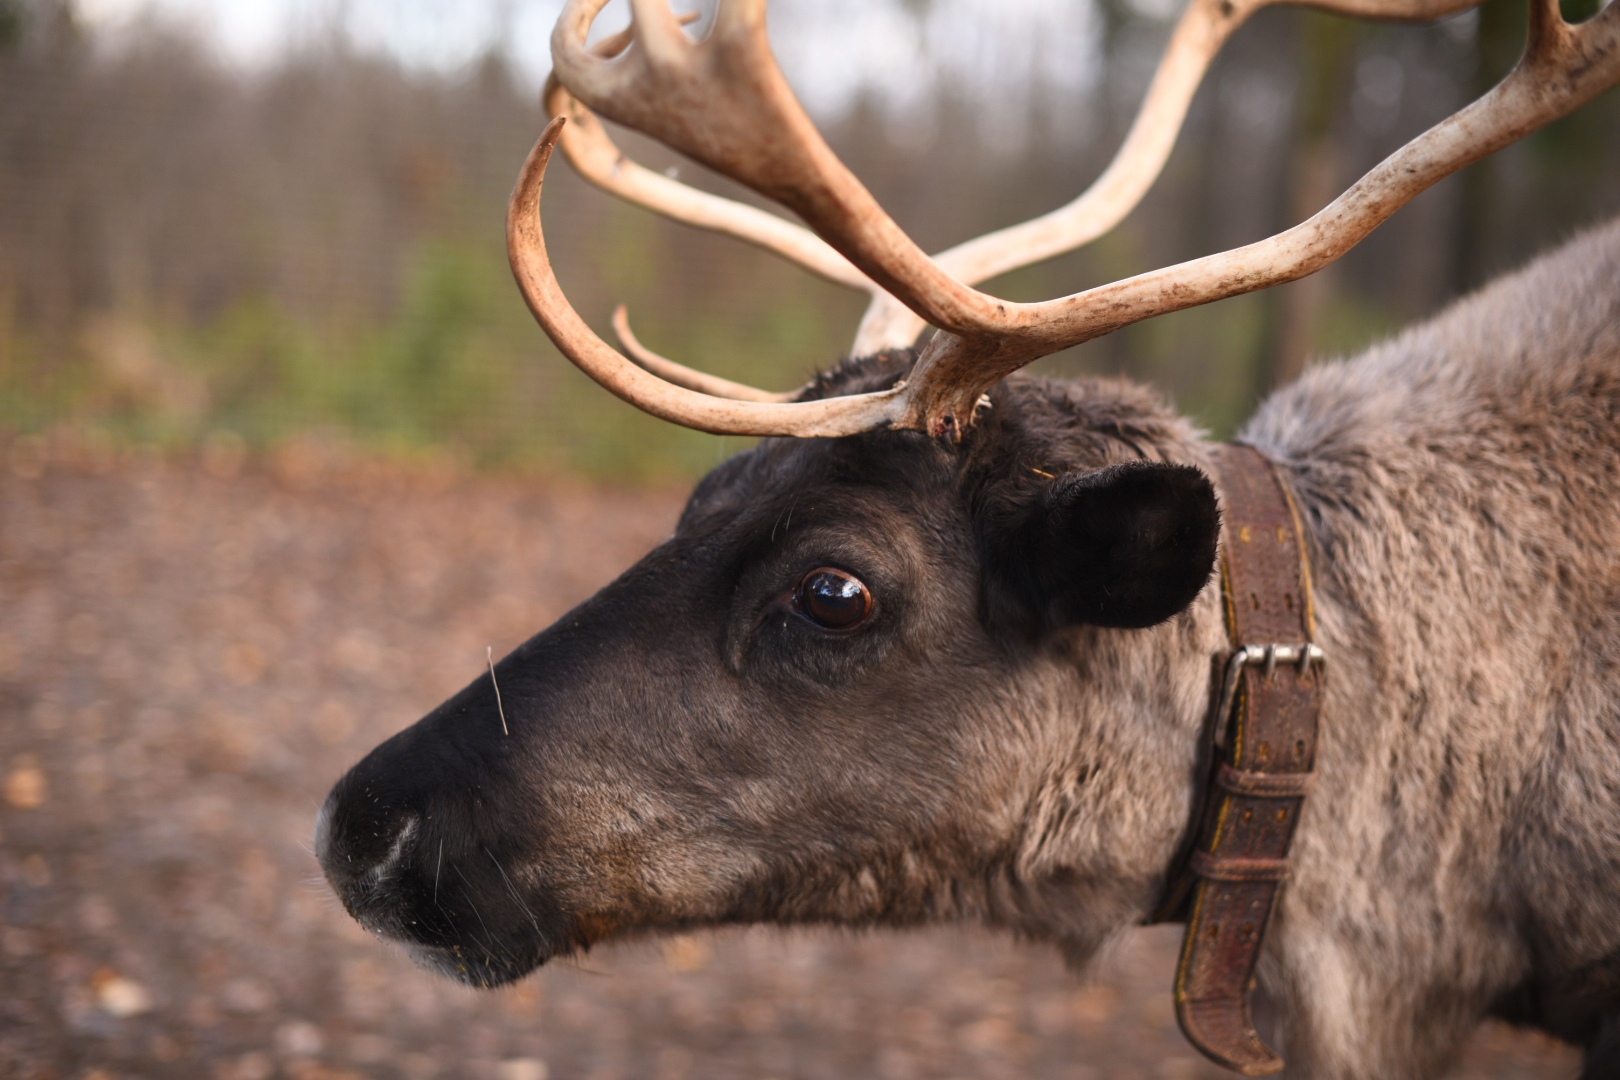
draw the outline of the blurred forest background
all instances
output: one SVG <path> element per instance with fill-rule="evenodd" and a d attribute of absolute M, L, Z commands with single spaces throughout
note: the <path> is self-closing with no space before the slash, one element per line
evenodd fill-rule
<path fill-rule="evenodd" d="M 155 13 L 114 23 L 89 17 L 71 0 L 0 0 L 0 428 L 24 435 L 64 428 L 107 442 L 242 450 L 308 440 L 379 453 L 628 479 L 693 475 L 741 445 L 663 425 L 610 398 L 565 363 L 527 316 L 505 265 L 502 218 L 511 181 L 542 124 L 537 72 L 514 60 L 509 17 L 470 63 L 420 64 L 349 32 L 340 0 L 308 31 L 259 64 L 232 60 L 194 26 Z M 931 251 L 1070 200 L 1103 168 L 1130 121 L 1180 5 L 1174 0 L 1029 0 L 998 5 L 949 0 L 869 0 L 857 31 L 849 3 L 777 0 L 771 18 L 784 64 L 836 149 L 907 229 Z M 1264 12 L 1241 31 L 1205 82 L 1165 175 L 1129 220 L 1090 248 L 989 283 L 1014 299 L 1040 299 L 1262 237 L 1309 215 L 1388 152 L 1487 88 L 1511 67 L 1523 42 L 1524 0 L 1487 0 L 1481 9 L 1431 25 L 1373 25 L 1291 8 Z M 1156 384 L 1218 435 L 1231 431 L 1263 392 L 1312 358 L 1352 351 L 1620 208 L 1620 94 L 1613 94 L 1425 194 L 1336 267 L 1296 285 L 1151 321 L 1043 362 L 1048 371 L 1125 373 Z M 848 346 L 860 299 L 748 247 L 666 222 L 595 192 L 559 163 L 546 205 L 548 237 L 570 298 L 603 332 L 613 303 L 627 301 L 643 341 L 692 365 L 776 388 L 794 385 Z M 638 159 L 716 191 L 737 192 L 645 141 L 621 136 Z M 829 89 L 818 73 L 853 65 L 866 72 Z M 1565 0 L 1569 18 L 1589 16 L 1599 0 Z"/>

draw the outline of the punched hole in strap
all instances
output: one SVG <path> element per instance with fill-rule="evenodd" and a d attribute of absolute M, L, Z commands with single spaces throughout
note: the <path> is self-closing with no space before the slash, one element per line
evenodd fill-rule
<path fill-rule="evenodd" d="M 1282 881 L 1289 876 L 1290 862 L 1285 858 L 1235 857 L 1224 857 L 1197 850 L 1191 857 L 1190 868 L 1194 874 L 1207 880 L 1233 882 L 1263 882 Z"/>
<path fill-rule="evenodd" d="M 1314 780 L 1314 772 L 1298 773 L 1264 773 L 1238 769 L 1224 762 L 1217 773 L 1216 785 L 1228 793 L 1244 796 L 1269 797 L 1302 797 L 1308 793 Z"/>

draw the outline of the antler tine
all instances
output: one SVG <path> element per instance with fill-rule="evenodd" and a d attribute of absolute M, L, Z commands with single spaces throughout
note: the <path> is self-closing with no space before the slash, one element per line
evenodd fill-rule
<path fill-rule="evenodd" d="M 561 351 L 575 364 L 606 389 L 651 414 L 685 426 L 719 434 L 774 435 L 838 437 L 895 425 L 905 414 L 905 392 L 902 386 L 885 391 L 815 401 L 782 403 L 718 397 L 683 387 L 640 368 L 602 341 L 570 306 L 556 279 L 544 241 L 539 208 L 545 171 L 566 119 L 552 119 L 526 161 L 509 205 L 507 229 L 508 251 L 514 275 L 532 313 Z"/>
<path fill-rule="evenodd" d="M 622 302 L 614 309 L 611 320 L 616 335 L 628 356 L 642 368 L 673 384 L 711 396 L 743 401 L 770 402 L 792 402 L 800 391 L 776 393 L 766 391 L 688 368 L 645 347 L 634 334 L 629 324 L 627 308 Z"/>
<path fill-rule="evenodd" d="M 933 255 L 934 261 L 949 274 L 968 286 L 1084 246 L 1112 229 L 1139 204 L 1164 167 L 1195 95 L 1212 61 L 1233 33 L 1258 10 L 1276 3 L 1297 3 L 1352 16 L 1430 20 L 1477 5 L 1478 0 L 1275 0 L 1192 0 L 1177 25 L 1131 127 L 1109 165 L 1084 192 L 1067 204 L 1038 217 L 980 236 Z M 922 320 L 887 293 L 874 294 L 860 325 L 851 354 L 862 355 L 912 344 L 924 328 Z"/>
<path fill-rule="evenodd" d="M 1298 279 L 1338 259 L 1414 197 L 1443 178 L 1563 116 L 1620 83 L 1620 1 L 1573 26 L 1563 19 L 1556 0 L 1532 0 L 1525 52 L 1512 72 L 1490 92 L 1397 150 L 1309 220 L 1265 240 L 1039 304 L 1008 304 L 1002 331 L 995 335 L 936 334 L 912 373 L 911 412 L 902 426 L 921 426 L 938 435 L 970 421 L 979 395 L 1001 378 L 1034 359 L 1145 319 Z"/>

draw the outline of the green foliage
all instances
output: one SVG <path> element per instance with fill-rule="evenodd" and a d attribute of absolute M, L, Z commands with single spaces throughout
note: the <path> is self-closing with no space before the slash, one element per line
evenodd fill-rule
<path fill-rule="evenodd" d="M 1310 355 L 1314 358 L 1329 359 L 1351 356 L 1380 340 L 1394 334 L 1400 329 L 1401 321 L 1391 312 L 1349 291 L 1339 290 L 1330 297 L 1312 327 Z"/>
<path fill-rule="evenodd" d="M 261 300 L 239 304 L 203 330 L 176 334 L 177 350 L 192 368 L 205 373 L 210 391 L 208 425 L 234 430 L 254 443 L 273 443 L 314 427 L 337 431 L 375 450 L 406 454 L 445 450 L 479 466 L 569 468 L 596 474 L 641 477 L 684 471 L 667 453 L 653 453 L 637 423 L 613 422 L 613 413 L 636 415 L 573 371 L 536 329 L 518 297 L 498 251 L 437 241 L 426 244 L 414 259 L 396 313 L 385 321 L 369 323 L 357 316 L 316 329 Z"/>
<path fill-rule="evenodd" d="M 22 0 L 0 0 L 0 54 L 13 49 L 21 41 L 24 25 L 24 15 Z"/>
<path fill-rule="evenodd" d="M 1560 0 L 1561 14 L 1565 20 L 1573 23 L 1583 21 L 1598 13 L 1604 5 L 1604 0 Z"/>
<path fill-rule="evenodd" d="M 157 446 L 185 446 L 219 430 L 233 432 L 254 446 L 267 447 L 315 431 L 375 452 L 411 456 L 446 453 L 476 466 L 566 470 L 623 481 L 695 476 L 751 442 L 688 431 L 647 416 L 601 390 L 555 351 L 522 304 L 498 247 L 431 240 L 413 257 L 395 313 L 382 321 L 353 314 L 317 323 L 258 295 L 238 302 L 197 326 L 139 314 L 99 320 L 68 346 L 48 351 L 13 329 L 0 306 L 0 426 L 28 432 L 66 421 Z M 814 289 L 781 292 L 741 319 L 722 311 L 664 312 L 639 326 L 650 341 L 719 373 L 790 387 L 836 357 L 842 331 L 853 319 L 829 320 Z M 597 253 L 630 296 L 657 283 L 634 278 L 648 241 L 627 230 Z"/>
<path fill-rule="evenodd" d="M 1366 36 L 1366 26 L 1362 21 L 1306 9 L 1298 13 L 1301 29 L 1303 79 L 1300 94 L 1298 123 L 1302 140 L 1308 147 L 1328 137 L 1343 97 L 1343 87 L 1361 41 Z"/>

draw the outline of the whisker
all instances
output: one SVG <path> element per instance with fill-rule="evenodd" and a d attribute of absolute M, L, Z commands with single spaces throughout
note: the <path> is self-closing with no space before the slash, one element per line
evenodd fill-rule
<path fill-rule="evenodd" d="M 517 904 L 526 914 L 538 933 L 542 933 L 538 921 L 522 899 L 515 886 L 491 850 L 486 847 L 486 853 L 492 859 Z"/>
<path fill-rule="evenodd" d="M 494 669 L 492 655 L 492 646 L 486 646 L 486 658 L 492 683 L 497 701 L 497 705 L 503 729 L 503 734 L 509 736 L 509 730 Z"/>
<path fill-rule="evenodd" d="M 468 904 L 484 931 L 488 942 L 497 942 L 498 940 L 488 927 L 471 895 L 472 886 L 458 866 L 453 865 L 453 869 L 466 887 L 464 894 Z M 495 950 L 485 943 L 485 951 L 493 958 Z"/>

